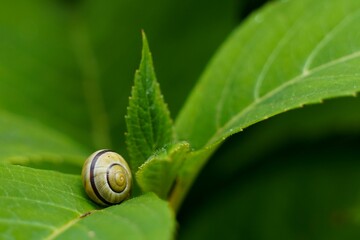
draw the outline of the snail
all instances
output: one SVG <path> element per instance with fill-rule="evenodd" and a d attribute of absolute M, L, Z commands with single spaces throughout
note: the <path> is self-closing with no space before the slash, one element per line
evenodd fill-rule
<path fill-rule="evenodd" d="M 98 150 L 88 157 L 84 164 L 82 171 L 82 179 L 85 190 L 89 197 L 95 202 L 101 205 L 106 206 L 120 203 L 130 196 L 132 181 L 132 177 L 130 169 L 127 163 L 120 155 L 113 151 L 104 149 L 106 150 Z"/>

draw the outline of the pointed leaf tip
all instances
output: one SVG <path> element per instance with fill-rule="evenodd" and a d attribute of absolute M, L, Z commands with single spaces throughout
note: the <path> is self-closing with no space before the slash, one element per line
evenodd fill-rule
<path fill-rule="evenodd" d="M 139 69 L 136 71 L 135 75 L 134 84 L 129 102 L 129 106 L 127 110 L 127 116 L 126 121 L 128 134 L 126 139 L 127 145 L 131 159 L 130 164 L 133 171 L 136 172 L 139 166 L 143 164 L 154 152 L 168 144 L 174 140 L 173 123 L 170 117 L 170 113 L 162 96 L 158 82 L 157 82 L 150 51 L 146 37 L 144 32 L 142 31 L 143 42 L 142 57 Z"/>
<path fill-rule="evenodd" d="M 146 54 L 150 54 L 150 51 L 148 41 L 144 30 L 141 31 L 142 35 L 142 60 L 144 59 L 144 55 Z"/>

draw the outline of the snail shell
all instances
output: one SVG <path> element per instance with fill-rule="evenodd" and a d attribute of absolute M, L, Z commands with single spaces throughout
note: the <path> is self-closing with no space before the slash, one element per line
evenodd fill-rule
<path fill-rule="evenodd" d="M 99 150 L 88 157 L 84 164 L 82 171 L 82 178 L 84 187 L 86 192 L 91 199 L 98 204 L 106 206 L 110 205 L 117 204 L 128 198 L 130 195 L 132 181 L 132 177 L 130 169 L 126 161 L 118 154 L 110 150 Z"/>

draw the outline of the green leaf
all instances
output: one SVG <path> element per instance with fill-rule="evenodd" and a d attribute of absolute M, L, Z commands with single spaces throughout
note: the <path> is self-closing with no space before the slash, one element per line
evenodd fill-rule
<path fill-rule="evenodd" d="M 164 201 L 157 198 L 155 194 L 150 193 L 127 201 L 119 205 L 114 206 L 92 213 L 91 215 L 76 223 L 70 228 L 60 235 L 61 239 L 77 239 L 81 238 L 108 239 L 117 239 L 121 238 L 130 239 L 163 239 L 165 240 L 172 239 L 175 232 L 175 216 L 168 206 L 167 202 Z"/>
<path fill-rule="evenodd" d="M 77 173 L 81 172 L 81 167 L 89 151 L 62 134 L 55 131 L 37 122 L 22 118 L 4 111 L 0 111 L 0 143 L 0 162 L 5 162 L 30 166 L 38 168 L 45 168 L 59 171 Z"/>
<path fill-rule="evenodd" d="M 176 120 L 175 129 L 179 139 L 188 141 L 194 149 L 198 149 L 200 153 L 194 153 L 191 158 L 184 163 L 181 179 L 182 184 L 177 187 L 172 202 L 176 203 L 185 193 L 208 158 L 225 139 L 251 125 L 270 117 L 307 104 L 320 103 L 325 99 L 343 96 L 355 96 L 360 89 L 360 35 L 353 34 L 360 22 L 360 2 L 355 0 L 317 1 L 303 0 L 305 1 L 282 1 L 274 2 L 253 15 L 229 37 L 205 71 Z"/>
<path fill-rule="evenodd" d="M 1 238 L 8 238 L 23 239 L 27 238 L 34 239 L 39 239 L 50 235 L 55 231 L 65 225 L 79 218 L 82 214 L 95 209 L 95 206 L 83 191 L 81 180 L 79 176 L 70 175 L 49 171 L 37 170 L 29 168 L 4 164 L 0 164 L 0 179 L 2 183 L 0 187 L 0 206 L 2 210 L 0 212 L 0 220 Z"/>
<path fill-rule="evenodd" d="M 143 192 L 155 192 L 160 198 L 166 199 L 171 188 L 177 176 L 178 172 L 182 165 L 189 151 L 190 151 L 189 144 L 185 142 L 180 142 L 160 150 L 148 159 L 144 164 L 140 166 L 139 170 L 136 174 L 137 181 L 141 188 Z"/>
<path fill-rule="evenodd" d="M 172 122 L 169 112 L 161 94 L 160 88 L 155 75 L 151 56 L 145 34 L 143 32 L 143 43 L 142 58 L 139 69 L 135 75 L 135 82 L 129 102 L 128 112 L 126 117 L 127 129 L 127 145 L 131 159 L 130 163 L 133 171 L 137 171 L 138 167 L 142 164 L 157 150 L 174 140 Z"/>
<path fill-rule="evenodd" d="M 295 140 L 308 142 L 333 135 L 337 135 L 341 136 L 345 135 L 354 136 L 360 134 L 360 111 L 353 111 L 360 108 L 360 98 L 346 97 L 328 100 L 321 104 L 312 105 L 276 116 L 272 118 L 250 127 L 241 134 L 230 137 L 226 144 L 222 145 L 213 156 L 208 165 L 206 170 L 212 172 L 213 176 L 220 175 L 226 176 L 231 179 L 239 169 L 245 168 L 250 164 L 255 164 L 258 160 L 267 156 L 277 149 L 281 148 L 290 142 Z M 216 178 L 209 176 L 208 184 L 211 185 L 212 182 L 217 182 Z"/>
<path fill-rule="evenodd" d="M 0 214 L 0 238 L 5 239 L 48 239 L 59 238 L 66 239 L 70 236 L 77 239 L 83 239 L 91 237 L 111 239 L 118 238 L 122 233 L 129 239 L 142 239 L 146 237 L 150 239 L 170 239 L 174 232 L 175 224 L 174 216 L 167 203 L 151 193 L 102 210 L 97 210 L 97 206 L 86 196 L 79 176 L 58 173 L 51 171 L 38 170 L 25 167 L 4 164 L 0 164 L 0 179 L 2 183 L 0 187 L 0 206 L 2 210 Z"/>
<path fill-rule="evenodd" d="M 306 1 L 281 1 L 270 4 L 265 8 L 250 17 L 245 24 L 239 27 L 224 44 L 202 76 L 176 121 L 176 130 L 180 139 L 188 140 L 192 146 L 198 149 L 205 146 L 214 145 L 221 142 L 230 135 L 240 131 L 248 126 L 277 114 L 312 103 L 318 103 L 327 98 L 342 96 L 355 95 L 360 89 L 359 67 L 360 59 L 360 36 L 353 34 L 360 22 L 360 2 L 355 0 L 317 1 L 304 0 Z"/>

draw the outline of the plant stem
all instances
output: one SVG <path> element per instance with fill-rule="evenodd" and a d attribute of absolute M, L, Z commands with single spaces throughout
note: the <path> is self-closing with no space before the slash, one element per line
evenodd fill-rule
<path fill-rule="evenodd" d="M 83 20 L 75 10 L 70 11 L 70 35 L 75 55 L 79 64 L 83 77 L 83 88 L 86 101 L 89 108 L 89 112 L 92 128 L 92 137 L 95 147 L 100 148 L 111 148 L 111 142 L 109 132 L 109 124 L 108 117 L 106 112 L 104 100 L 100 86 L 100 73 L 99 66 L 94 53 L 88 33 Z"/>
<path fill-rule="evenodd" d="M 211 148 L 207 147 L 201 150 L 191 152 L 179 174 L 176 184 L 173 190 L 170 195 L 169 200 L 170 205 L 176 213 L 180 209 L 181 205 L 185 198 L 187 194 L 199 173 L 205 164 L 212 154 L 217 149 L 220 144 L 215 145 L 217 146 L 212 146 Z"/>

